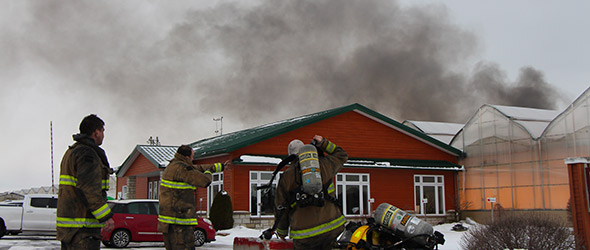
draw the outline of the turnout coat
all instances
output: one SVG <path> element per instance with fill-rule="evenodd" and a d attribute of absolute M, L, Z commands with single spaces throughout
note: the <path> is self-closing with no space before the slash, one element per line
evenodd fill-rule
<path fill-rule="evenodd" d="M 223 166 L 221 163 L 198 165 L 193 165 L 191 161 L 186 156 L 176 153 L 174 158 L 166 168 L 162 174 L 159 200 L 159 205 L 158 230 L 164 233 L 168 233 L 168 227 L 170 224 L 190 226 L 198 225 L 197 221 L 195 197 L 195 192 L 197 187 L 207 188 L 210 185 L 212 177 L 211 173 L 223 171 Z"/>
<path fill-rule="evenodd" d="M 275 218 L 279 220 L 276 232 L 282 237 L 286 236 L 290 226 L 290 238 L 297 240 L 313 241 L 318 240 L 323 241 L 322 237 L 326 235 L 334 235 L 343 231 L 343 226 L 346 221 L 339 206 L 331 202 L 326 199 L 324 206 L 315 206 L 299 207 L 293 201 L 294 191 L 300 187 L 301 183 L 301 178 L 298 163 L 293 164 L 282 174 L 278 184 L 275 202 Z M 344 163 L 349 159 L 346 151 L 325 139 L 320 143 L 319 148 L 329 154 L 324 157 L 320 156 L 319 159 L 321 178 L 324 186 L 329 186 L 327 190 L 329 195 L 335 200 L 335 191 L 333 183 L 333 179 L 342 168 Z M 287 210 L 281 215 L 282 210 Z"/>
<path fill-rule="evenodd" d="M 100 228 L 104 226 L 104 222 L 113 216 L 112 212 L 107 205 L 107 197 L 106 192 L 109 188 L 109 175 L 114 172 L 110 167 L 104 150 L 97 146 L 94 140 L 86 135 L 77 134 L 73 136 L 76 143 L 67 150 L 62 159 L 60 170 L 58 201 L 56 222 L 57 232 L 56 239 L 65 242 L 70 242 L 75 234 L 82 229 L 96 229 L 83 231 L 91 236 L 100 237 Z"/>

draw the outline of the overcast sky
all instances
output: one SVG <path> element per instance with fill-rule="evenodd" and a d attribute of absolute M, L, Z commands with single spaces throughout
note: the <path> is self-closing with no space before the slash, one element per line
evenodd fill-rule
<path fill-rule="evenodd" d="M 340 0 L 312 1 L 68 1 L 2 1 L 0 12 L 0 139 L 1 174 L 0 192 L 51 185 L 51 153 L 50 122 L 53 122 L 54 174 L 57 180 L 61 158 L 84 116 L 94 112 L 106 121 L 104 147 L 113 168 L 120 166 L 137 144 L 145 144 L 150 136 L 158 136 L 163 145 L 179 145 L 215 136 L 216 124 L 212 119 L 223 115 L 223 132 L 227 133 L 293 117 L 355 103 L 359 103 L 401 122 L 407 119 L 464 123 L 483 103 L 554 109 L 560 110 L 588 88 L 590 81 L 590 33 L 586 32 L 590 24 L 590 1 L 472 1 L 464 0 L 344 1 Z"/>

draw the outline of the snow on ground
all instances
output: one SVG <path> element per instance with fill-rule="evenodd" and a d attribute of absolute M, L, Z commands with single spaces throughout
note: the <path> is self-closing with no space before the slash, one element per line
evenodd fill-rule
<path fill-rule="evenodd" d="M 59 241 L 55 240 L 55 236 L 22 235 L 14 236 L 5 236 L 0 239 L 0 250 L 47 250 L 60 249 L 60 245 Z M 226 250 L 233 249 L 233 241 L 235 237 L 258 237 L 263 230 L 256 230 L 239 226 L 232 229 L 219 231 L 215 241 L 211 243 L 207 243 L 201 247 L 195 248 L 198 250 Z M 461 249 L 459 243 L 462 237 L 465 232 L 457 232 L 450 230 L 456 223 L 452 223 L 434 226 L 434 230 L 441 232 L 444 236 L 446 241 L 444 245 L 439 245 L 439 250 L 457 250 Z M 165 248 L 162 242 L 149 242 L 137 243 L 131 242 L 126 250 L 161 250 Z M 105 247 L 101 244 L 101 249 L 111 249 Z M 467 227 L 471 227 L 467 224 L 462 224 Z"/>

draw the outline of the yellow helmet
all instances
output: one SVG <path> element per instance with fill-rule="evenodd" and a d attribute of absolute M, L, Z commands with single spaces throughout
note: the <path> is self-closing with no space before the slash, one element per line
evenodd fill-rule
<path fill-rule="evenodd" d="M 364 225 L 355 230 L 352 235 L 346 250 L 361 250 L 355 246 L 361 240 L 367 242 L 366 236 L 369 231 L 370 227 L 368 225 Z M 374 245 L 378 245 L 379 243 L 379 236 L 378 232 L 374 231 L 372 233 L 372 244 Z"/>

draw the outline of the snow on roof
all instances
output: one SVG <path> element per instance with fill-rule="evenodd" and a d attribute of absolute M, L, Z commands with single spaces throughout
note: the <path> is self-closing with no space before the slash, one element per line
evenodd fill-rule
<path fill-rule="evenodd" d="M 496 105 L 489 105 L 497 110 L 509 118 L 513 121 L 523 126 L 531 135 L 535 139 L 540 137 L 545 129 L 549 124 L 553 120 L 560 114 L 560 111 L 540 109 L 508 106 Z"/>
<path fill-rule="evenodd" d="M 438 140 L 449 144 L 452 139 L 458 131 L 459 131 L 463 128 L 464 124 L 457 123 L 439 122 L 423 121 L 419 121 L 405 120 L 403 124 L 414 128 Z"/>
<path fill-rule="evenodd" d="M 414 125 L 425 133 L 428 134 L 432 133 L 433 134 L 440 134 L 455 135 L 462 127 L 463 129 L 464 124 L 456 123 L 441 122 L 421 121 L 417 121 L 407 120 L 403 123 L 408 122 Z"/>
<path fill-rule="evenodd" d="M 344 167 L 357 167 L 380 168 L 413 169 L 445 170 L 462 170 L 462 167 L 449 167 L 415 166 L 403 166 L 391 164 L 391 162 L 385 161 L 361 160 L 349 160 L 344 164 Z M 242 155 L 239 160 L 241 164 L 263 164 L 276 165 L 282 161 L 282 159 L 277 157 L 262 156 L 246 155 Z"/>
<path fill-rule="evenodd" d="M 560 111 L 542 109 L 528 108 L 510 106 L 494 105 L 489 105 L 495 108 L 507 116 L 515 120 L 526 121 L 538 121 L 551 122 L 558 114 L 559 116 Z"/>
<path fill-rule="evenodd" d="M 282 161 L 280 158 L 274 157 L 259 156 L 247 155 L 242 155 L 241 157 L 240 155 L 240 159 L 243 163 L 247 163 L 254 164 L 252 163 L 269 164 L 276 165 Z"/>
<path fill-rule="evenodd" d="M 138 145 L 138 147 L 142 150 L 157 163 L 160 167 L 164 167 L 168 165 L 171 159 L 172 160 L 173 159 L 178 147 L 179 146 L 166 146 L 144 145 Z"/>

